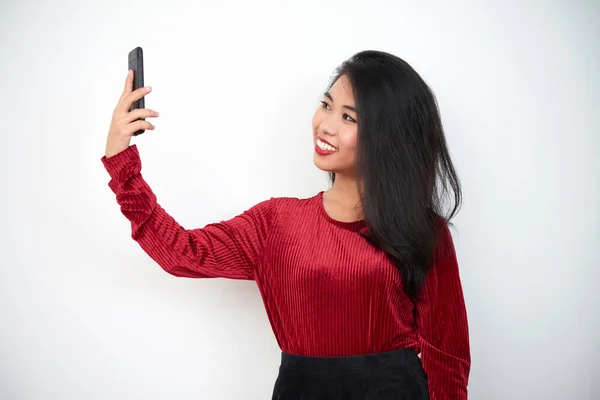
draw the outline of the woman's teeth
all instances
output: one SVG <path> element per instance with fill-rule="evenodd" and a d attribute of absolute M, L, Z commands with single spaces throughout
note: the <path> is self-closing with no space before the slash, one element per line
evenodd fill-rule
<path fill-rule="evenodd" d="M 331 151 L 335 151 L 337 150 L 335 147 L 331 146 L 326 143 L 323 142 L 319 139 L 317 139 L 317 146 L 322 149 L 325 150 Z"/>

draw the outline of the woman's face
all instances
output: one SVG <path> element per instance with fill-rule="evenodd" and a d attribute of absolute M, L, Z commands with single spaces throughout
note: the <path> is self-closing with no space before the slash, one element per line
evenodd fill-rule
<path fill-rule="evenodd" d="M 325 93 L 321 101 L 321 105 L 316 111 L 312 120 L 314 147 L 314 164 L 323 171 L 338 173 L 344 175 L 353 175 L 355 165 L 357 137 L 357 126 L 358 116 L 354 110 L 355 104 L 352 89 L 347 77 L 343 75 L 335 82 L 330 91 Z"/>

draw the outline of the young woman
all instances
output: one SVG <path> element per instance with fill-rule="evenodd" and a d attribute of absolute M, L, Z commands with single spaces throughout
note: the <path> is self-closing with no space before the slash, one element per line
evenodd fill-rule
<path fill-rule="evenodd" d="M 137 119 L 157 117 L 158 113 L 149 109 L 129 111 L 132 102 L 151 92 L 148 87 L 132 91 L 131 71 L 114 112 L 102 161 L 111 178 L 109 184 L 125 217 L 131 221 L 133 239 L 167 272 L 178 277 L 247 279 L 256 281 L 283 356 L 272 400 L 321 399 L 437 399 L 466 400 L 470 363 L 470 351 L 467 318 L 457 261 L 448 223 L 461 205 L 460 185 L 448 151 L 434 95 L 418 74 L 404 60 L 383 51 L 362 51 L 341 64 L 313 117 L 314 164 L 331 175 L 332 187 L 309 198 L 275 197 L 261 202 L 229 220 L 196 229 L 183 229 L 158 203 L 155 195 L 141 174 L 141 162 L 136 146 L 129 143 L 134 131 L 155 128 L 150 122 Z M 444 200 L 454 201 L 447 215 L 442 211 Z"/>

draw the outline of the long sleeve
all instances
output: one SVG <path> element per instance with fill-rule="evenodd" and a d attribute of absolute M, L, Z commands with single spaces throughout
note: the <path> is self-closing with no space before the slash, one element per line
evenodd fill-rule
<path fill-rule="evenodd" d="M 423 289 L 423 294 L 417 305 L 417 326 L 421 351 L 421 358 L 424 369 L 428 376 L 430 396 L 431 400 L 466 400 L 468 394 L 467 387 L 470 371 L 470 351 L 468 321 L 463 292 L 455 250 L 451 234 L 446 223 L 444 221 L 441 237 L 437 246 L 433 266 L 426 278 Z"/>
<path fill-rule="evenodd" d="M 275 212 L 275 200 L 271 198 L 260 203 L 229 220 L 210 224 L 198 229 L 186 229 L 179 225 L 158 203 L 155 195 L 141 174 L 141 160 L 136 146 L 132 145 L 123 151 L 109 158 L 102 157 L 102 161 L 110 177 L 109 186 L 115 194 L 122 213 L 131 223 L 132 237 L 151 258 L 155 261 L 167 272 L 175 276 L 195 278 L 224 278 L 254 280 L 254 270 L 264 248 Z"/>

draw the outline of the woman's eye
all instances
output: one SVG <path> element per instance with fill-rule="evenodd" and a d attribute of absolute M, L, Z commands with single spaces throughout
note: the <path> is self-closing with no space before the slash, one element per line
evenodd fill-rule
<path fill-rule="evenodd" d="M 356 120 L 354 119 L 349 115 L 345 113 L 344 115 L 343 113 L 343 119 L 350 122 L 356 122 Z M 328 103 L 324 101 L 320 101 L 322 105 L 322 108 L 328 109 L 329 105 Z"/>

